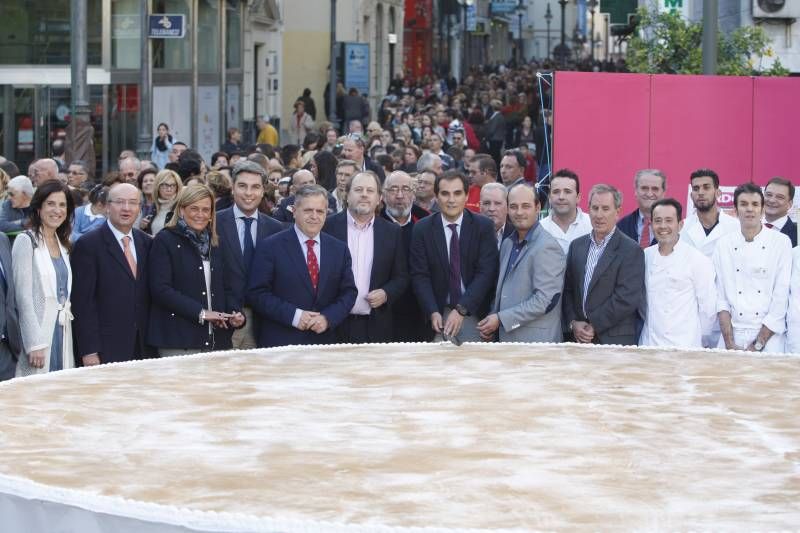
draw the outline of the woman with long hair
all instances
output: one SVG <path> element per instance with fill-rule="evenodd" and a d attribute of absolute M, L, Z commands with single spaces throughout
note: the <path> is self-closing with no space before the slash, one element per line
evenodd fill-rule
<path fill-rule="evenodd" d="M 313 164 L 310 169 L 315 176 L 316 182 L 330 192 L 336 188 L 336 168 L 338 161 L 336 157 L 331 152 L 320 151 L 315 154 L 313 158 Z"/>
<path fill-rule="evenodd" d="M 169 170 L 161 170 L 156 175 L 154 185 L 155 202 L 151 211 L 143 217 L 140 223 L 140 229 L 154 236 L 163 228 L 168 220 L 173 208 L 176 198 L 183 188 L 183 184 L 180 178 L 176 172 Z"/>
<path fill-rule="evenodd" d="M 161 357 L 232 348 L 230 328 L 242 327 L 245 319 L 241 312 L 230 308 L 225 289 L 223 261 L 216 232 L 216 213 L 213 193 L 208 186 L 200 184 L 186 185 L 177 197 L 172 217 L 163 230 L 154 239 L 149 257 L 149 276 L 152 305 L 148 333 L 148 343 L 157 348 Z"/>
<path fill-rule="evenodd" d="M 59 370 L 74 367 L 70 302 L 72 275 L 69 261 L 71 224 L 75 207 L 73 197 L 67 185 L 56 180 L 50 180 L 41 184 L 33 195 L 27 230 L 16 237 L 12 251 L 13 277 L 22 338 L 23 352 L 18 358 L 16 376 L 23 376 Z"/>
<path fill-rule="evenodd" d="M 172 136 L 169 132 L 169 126 L 165 123 L 160 123 L 157 128 L 157 134 L 154 139 L 151 148 L 151 161 L 157 165 L 159 169 L 163 169 L 169 161 L 168 157 L 173 145 L 174 141 Z"/>

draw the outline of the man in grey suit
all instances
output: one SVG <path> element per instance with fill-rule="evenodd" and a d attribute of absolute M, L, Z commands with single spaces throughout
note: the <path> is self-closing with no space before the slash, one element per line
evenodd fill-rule
<path fill-rule="evenodd" d="M 11 252 L 9 240 L 4 234 L 0 232 L 0 298 L 4 303 L 0 308 L 0 381 L 11 379 L 15 375 L 17 359 L 22 347 L 20 329 L 12 275 Z"/>
<path fill-rule="evenodd" d="M 503 241 L 500 251 L 500 266 L 492 313 L 478 323 L 478 328 L 483 340 L 493 340 L 495 333 L 499 333 L 499 340 L 506 342 L 558 342 L 562 341 L 561 318 L 561 296 L 566 260 L 560 245 L 538 222 L 541 204 L 537 191 L 529 183 L 513 185 L 508 194 L 508 212 L 515 231 Z"/>
<path fill-rule="evenodd" d="M 568 249 L 564 287 L 563 320 L 575 341 L 583 343 L 636 345 L 641 328 L 645 305 L 644 275 L 645 271 L 644 254 L 638 244 L 616 228 L 622 202 L 622 195 L 615 187 L 599 183 L 592 188 L 589 198 L 589 210 L 592 227 L 591 233 L 575 239 Z"/>

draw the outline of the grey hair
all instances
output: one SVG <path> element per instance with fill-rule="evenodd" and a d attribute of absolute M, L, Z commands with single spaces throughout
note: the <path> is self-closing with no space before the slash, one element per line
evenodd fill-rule
<path fill-rule="evenodd" d="M 13 189 L 16 191 L 21 192 L 27 195 L 27 196 L 32 197 L 34 193 L 32 182 L 28 177 L 23 175 L 20 175 L 13 178 L 9 181 L 7 185 L 7 189 Z"/>
<path fill-rule="evenodd" d="M 618 209 L 621 207 L 623 198 L 622 194 L 619 190 L 614 187 L 610 185 L 601 183 L 593 186 L 589 194 L 589 204 L 591 204 L 592 198 L 595 194 L 611 193 L 613 195 L 615 208 Z"/>
<path fill-rule="evenodd" d="M 666 190 L 666 176 L 661 170 L 657 169 L 642 169 L 637 171 L 634 178 L 634 184 L 637 189 L 641 177 L 649 175 L 656 176 L 661 178 L 661 185 L 663 190 Z"/>
<path fill-rule="evenodd" d="M 504 199 L 507 199 L 508 194 L 509 190 L 503 184 L 496 182 L 491 182 L 482 186 L 480 191 L 482 196 L 483 191 L 490 191 L 494 190 L 498 191 L 502 193 Z"/>
<path fill-rule="evenodd" d="M 141 170 L 141 160 L 136 157 L 126 157 L 128 158 L 120 159 L 119 164 L 120 168 L 125 161 L 130 161 L 134 166 L 134 167 L 137 171 Z"/>
<path fill-rule="evenodd" d="M 328 191 L 323 187 L 319 185 L 315 184 L 311 185 L 305 185 L 295 192 L 295 205 L 299 204 L 301 199 L 309 198 L 315 196 L 320 196 L 324 197 L 327 202 L 328 195 Z"/>
<path fill-rule="evenodd" d="M 243 172 L 248 173 L 256 174 L 260 176 L 262 180 L 262 184 L 265 184 L 267 179 L 267 173 L 261 165 L 253 161 L 243 158 L 236 163 L 231 171 L 231 175 L 232 183 L 236 183 L 239 174 Z"/>
<path fill-rule="evenodd" d="M 81 160 L 75 160 L 70 162 L 68 166 L 72 166 L 75 165 L 81 167 L 83 171 L 87 173 L 88 174 L 90 174 L 88 165 L 85 161 Z"/>
<path fill-rule="evenodd" d="M 430 152 L 426 152 L 418 159 L 417 164 L 417 172 L 433 171 L 433 167 L 434 161 L 442 159 L 439 156 Z"/>

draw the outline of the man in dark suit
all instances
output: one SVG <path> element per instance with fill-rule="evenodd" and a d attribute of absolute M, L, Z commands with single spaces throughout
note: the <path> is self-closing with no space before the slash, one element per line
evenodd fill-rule
<path fill-rule="evenodd" d="M 21 335 L 18 316 L 12 272 L 12 266 L 11 249 L 9 241 L 5 234 L 0 233 L 0 298 L 4 303 L 0 308 L 0 381 L 11 379 L 15 376 L 17 358 L 22 349 Z"/>
<path fill-rule="evenodd" d="M 358 292 L 353 277 L 350 254 L 346 244 L 329 235 L 320 233 L 327 217 L 327 191 L 318 185 L 308 185 L 296 191 L 295 220 L 293 227 L 268 237 L 257 244 L 250 275 L 246 299 L 259 321 L 258 347 L 265 347 L 298 344 L 330 344 L 336 341 L 334 331 L 347 317 L 355 302 Z"/>
<path fill-rule="evenodd" d="M 780 231 L 789 237 L 792 247 L 797 246 L 797 223 L 792 220 L 788 215 L 789 210 L 793 204 L 795 188 L 791 181 L 780 177 L 774 177 L 769 180 L 764 190 L 764 224 L 767 228 Z"/>
<path fill-rule="evenodd" d="M 148 285 L 148 259 L 152 239 L 143 232 L 133 227 L 140 210 L 140 192 L 132 184 L 116 184 L 109 191 L 107 206 L 107 223 L 86 234 L 76 243 L 70 258 L 73 272 L 72 307 L 75 319 L 73 325 L 77 347 L 76 362 L 88 366 L 104 363 L 125 361 L 157 356 L 155 350 L 145 343 L 149 315 L 150 299 Z"/>
<path fill-rule="evenodd" d="M 446 172 L 437 178 L 434 186 L 435 192 L 441 211 L 418 222 L 413 229 L 410 257 L 410 266 L 414 291 L 425 316 L 430 320 L 432 329 L 441 336 L 457 336 L 464 341 L 480 341 L 480 334 L 477 328 L 477 318 L 485 316 L 496 279 L 498 264 L 498 253 L 494 225 L 489 218 L 465 210 L 468 182 L 464 173 L 456 170 Z"/>
<path fill-rule="evenodd" d="M 493 221 L 498 250 L 500 249 L 504 239 L 514 233 L 514 226 L 508 221 L 508 206 L 507 199 L 509 190 L 502 184 L 494 182 L 486 184 L 481 188 L 480 195 L 480 213 Z"/>
<path fill-rule="evenodd" d="M 231 172 L 233 187 L 232 194 L 234 205 L 217 213 L 217 228 L 222 252 L 226 284 L 234 301 L 232 309 L 240 311 L 245 315 L 246 321 L 242 328 L 234 330 L 232 338 L 233 349 L 256 349 L 256 326 L 252 309 L 245 305 L 244 296 L 255 249 L 255 244 L 263 239 L 284 229 L 280 223 L 257 210 L 263 196 L 267 176 L 263 168 L 257 163 L 247 160 L 239 160 Z"/>
<path fill-rule="evenodd" d="M 500 165 L 501 157 L 501 152 L 506 135 L 506 121 L 503 115 L 500 111 L 503 103 L 499 100 L 492 100 L 490 103 L 492 109 L 491 113 L 487 116 L 487 121 L 485 129 L 485 138 L 488 151 L 498 166 Z"/>
<path fill-rule="evenodd" d="M 656 243 L 651 222 L 651 205 L 664 197 L 666 188 L 666 175 L 658 169 L 642 169 L 635 174 L 635 194 L 638 205 L 637 209 L 624 217 L 617 223 L 617 227 L 626 235 L 639 244 L 641 248 L 645 248 Z"/>
<path fill-rule="evenodd" d="M 403 171 L 393 171 L 387 178 L 383 186 L 384 207 L 381 211 L 381 217 L 399 227 L 401 231 L 401 243 L 407 263 L 410 250 L 411 239 L 414 225 L 423 218 L 429 216 L 429 212 L 414 203 L 413 181 L 409 174 Z M 426 323 L 410 284 L 393 303 L 392 308 L 394 316 L 393 341 L 398 342 L 423 342 L 430 341 L 433 337 L 433 333 Z"/>
<path fill-rule="evenodd" d="M 364 171 L 353 176 L 346 186 L 347 210 L 332 216 L 327 220 L 323 231 L 346 243 L 351 255 L 354 280 L 358 290 L 357 299 L 347 318 L 337 329 L 338 341 L 346 343 L 391 342 L 393 338 L 392 304 L 404 293 L 409 283 L 406 255 L 402 242 L 402 233 L 400 228 L 381 218 L 374 216 L 381 199 L 381 185 L 377 175 L 370 171 Z"/>
<path fill-rule="evenodd" d="M 645 307 L 644 277 L 645 269 L 643 250 L 615 226 L 623 199 L 616 188 L 600 183 L 592 188 L 589 199 L 589 209 L 592 228 L 591 234 L 576 238 L 570 245 L 567 256 L 567 264 L 564 283 L 563 320 L 575 341 L 583 343 L 636 345 Z"/>

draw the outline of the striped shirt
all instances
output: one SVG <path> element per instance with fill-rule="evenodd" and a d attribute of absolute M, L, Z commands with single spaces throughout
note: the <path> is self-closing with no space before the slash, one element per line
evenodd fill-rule
<path fill-rule="evenodd" d="M 616 229 L 615 226 L 612 230 L 599 244 L 595 242 L 594 231 L 590 233 L 589 247 L 586 267 L 584 280 L 582 304 L 584 314 L 586 317 L 586 310 L 585 306 L 589 287 L 594 271 L 608 244 Z"/>

